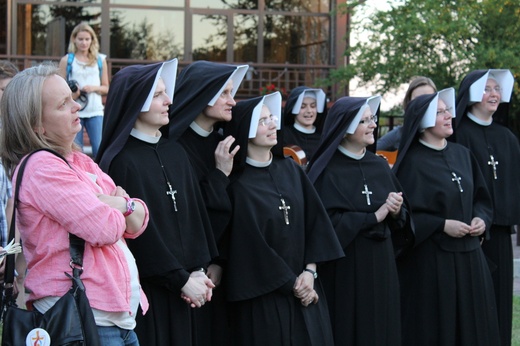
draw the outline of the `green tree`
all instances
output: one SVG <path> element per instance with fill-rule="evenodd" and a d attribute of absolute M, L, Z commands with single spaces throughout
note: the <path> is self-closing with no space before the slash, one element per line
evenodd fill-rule
<path fill-rule="evenodd" d="M 358 2 L 338 9 L 347 13 L 354 19 L 351 23 L 352 33 L 363 33 L 368 38 L 351 46 L 345 53 L 351 62 L 349 66 L 333 71 L 328 82 L 344 84 L 357 76 L 361 81 L 361 85 L 375 85 L 377 93 L 383 93 L 394 90 L 402 84 L 408 82 L 413 76 L 424 75 L 431 77 L 440 89 L 452 86 L 457 88 L 462 78 L 471 70 L 491 68 L 509 68 L 517 78 L 520 71 L 520 58 L 516 44 L 520 39 L 520 0 L 403 0 L 389 2 L 392 7 L 388 10 L 378 10 L 367 18 L 355 15 L 366 11 L 366 5 Z M 509 124 L 518 129 L 517 115 L 519 107 L 518 97 L 514 97 L 511 104 L 514 121 Z M 520 90 L 515 83 L 515 94 Z"/>

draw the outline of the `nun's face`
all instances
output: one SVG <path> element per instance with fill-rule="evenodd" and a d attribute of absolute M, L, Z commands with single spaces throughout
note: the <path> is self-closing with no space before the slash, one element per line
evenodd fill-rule
<path fill-rule="evenodd" d="M 377 125 L 371 111 L 370 107 L 367 107 L 364 112 L 354 133 L 347 135 L 347 141 L 358 147 L 366 147 L 374 143 L 374 130 L 376 129 Z"/>
<path fill-rule="evenodd" d="M 252 146 L 260 147 L 271 148 L 277 144 L 277 126 L 279 119 L 275 116 L 272 115 L 268 107 L 264 105 L 261 112 L 255 138 L 250 139 L 249 146 L 254 145 Z"/>
<path fill-rule="evenodd" d="M 453 134 L 451 108 L 447 107 L 443 100 L 439 98 L 437 108 L 436 122 L 434 127 L 428 128 L 424 132 L 428 132 L 436 138 L 439 139 L 447 138 Z"/>
<path fill-rule="evenodd" d="M 301 107 L 299 112 L 295 118 L 295 122 L 302 126 L 306 128 L 312 129 L 317 116 L 317 106 L 316 99 L 309 97 L 304 97 L 302 102 Z"/>
<path fill-rule="evenodd" d="M 472 106 L 471 112 L 476 115 L 491 116 L 497 110 L 500 103 L 501 97 L 501 89 L 498 83 L 493 79 L 487 79 L 486 85 L 483 97 L 481 102 L 477 103 Z"/>
<path fill-rule="evenodd" d="M 166 88 L 162 79 L 159 79 L 151 102 L 149 111 L 140 113 L 133 128 L 150 135 L 155 136 L 158 129 L 164 125 L 168 124 L 169 122 L 168 108 L 172 101 L 166 93 Z"/>
<path fill-rule="evenodd" d="M 233 82 L 234 81 L 230 80 L 213 106 L 208 106 L 204 109 L 203 113 L 209 118 L 217 122 L 225 121 L 226 123 L 232 119 L 232 107 L 236 105 L 232 94 L 233 88 Z"/>

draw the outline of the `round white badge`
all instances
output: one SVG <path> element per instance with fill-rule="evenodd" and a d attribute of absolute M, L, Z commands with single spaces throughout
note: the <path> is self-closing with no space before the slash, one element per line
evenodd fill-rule
<path fill-rule="evenodd" d="M 26 346 L 50 346 L 51 344 L 51 340 L 50 336 L 47 331 L 41 328 L 35 328 L 28 333 L 26 339 Z"/>

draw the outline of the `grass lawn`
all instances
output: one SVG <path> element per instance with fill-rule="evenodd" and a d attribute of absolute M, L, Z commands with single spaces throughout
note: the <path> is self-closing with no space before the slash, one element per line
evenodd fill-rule
<path fill-rule="evenodd" d="M 513 298 L 513 309 L 512 342 L 512 346 L 520 346 L 520 296 L 516 295 Z"/>

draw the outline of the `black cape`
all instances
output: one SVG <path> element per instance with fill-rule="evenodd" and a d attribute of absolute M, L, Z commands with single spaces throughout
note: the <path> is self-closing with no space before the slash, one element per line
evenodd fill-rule
<path fill-rule="evenodd" d="M 111 83 L 111 87 L 105 103 L 103 122 L 103 133 L 102 138 L 96 159 L 96 161 L 103 170 L 107 171 L 113 158 L 123 147 L 129 135 L 152 86 L 158 71 L 162 65 L 162 62 L 148 65 L 133 65 L 125 68 L 114 75 Z"/>
<path fill-rule="evenodd" d="M 151 345 L 195 345 L 204 343 L 198 341 L 197 322 L 190 307 L 180 298 L 180 290 L 185 284 L 192 270 L 206 266 L 217 253 L 210 223 L 196 177 L 193 171 L 187 154 L 178 142 L 170 138 L 161 138 L 157 144 L 149 143 L 128 135 L 141 109 L 149 90 L 155 76 L 147 65 L 123 69 L 114 76 L 109 94 L 107 98 L 108 110 L 115 111 L 106 117 L 107 129 L 128 129 L 126 124 L 130 124 L 130 129 L 120 132 L 105 131 L 103 141 L 108 149 L 100 152 L 99 159 L 103 169 L 121 186 L 131 195 L 142 199 L 147 204 L 150 214 L 150 221 L 143 237 L 127 242 L 135 257 L 140 274 L 142 286 L 150 301 L 150 311 L 144 316 L 138 313 L 136 332 L 141 340 Z M 177 211 L 168 192 L 167 179 L 177 192 L 175 196 Z M 134 102 L 133 97 L 139 100 Z"/>
<path fill-rule="evenodd" d="M 255 167 L 245 163 L 245 157 L 236 158 L 237 164 L 229 190 L 233 208 L 233 215 L 230 227 L 230 236 L 228 270 L 228 299 L 233 302 L 231 307 L 235 340 L 240 344 L 261 345 L 333 345 L 332 336 L 325 297 L 322 293 L 319 278 L 315 281 L 315 288 L 320 296 L 318 304 L 304 308 L 293 294 L 292 289 L 297 276 L 301 273 L 307 263 L 318 263 L 333 260 L 343 256 L 342 250 L 318 195 L 303 171 L 294 161 L 276 156 L 267 167 Z M 245 152 L 247 147 L 247 136 L 251 119 L 251 111 L 261 98 L 239 102 L 229 128 Z M 288 207 L 288 224 L 284 221 L 284 211 L 280 209 L 282 197 Z"/>
<path fill-rule="evenodd" d="M 307 170 L 309 178 L 314 183 L 318 177 L 325 168 L 337 149 L 346 132 L 349 125 L 359 110 L 367 101 L 367 97 L 342 97 L 333 104 L 337 105 L 334 109 L 335 114 L 332 114 L 332 106 L 330 113 L 327 117 L 320 143 L 314 155 L 314 160 L 310 162 Z M 376 143 L 366 148 L 369 151 L 375 152 L 376 144 Z M 380 110 L 379 107 L 375 115 L 379 116 Z M 373 138 L 377 137 L 376 131 Z"/>
<path fill-rule="evenodd" d="M 414 248 L 399 258 L 397 262 L 401 286 L 403 345 L 499 345 L 498 323 L 490 271 L 480 244 L 480 238 L 468 236 L 457 238 L 450 237 L 444 231 L 445 219 L 454 219 L 470 224 L 473 217 L 481 217 L 489 227 L 492 216 L 492 202 L 476 160 L 466 148 L 449 142 L 444 149 L 438 151 L 418 142 L 420 120 L 435 95 L 423 95 L 412 101 L 407 108 L 398 158 L 394 170 L 409 200 L 415 224 L 416 243 Z M 459 187 L 452 174 L 461 178 Z"/>
<path fill-rule="evenodd" d="M 204 61 L 200 60 L 192 63 L 183 69 L 179 75 L 175 87 L 175 97 L 169 110 L 171 119 L 169 129 L 170 138 L 179 138 L 189 127 L 191 123 L 203 110 L 237 68 L 238 66 Z M 233 87 L 238 89 L 238 86 Z"/>
<path fill-rule="evenodd" d="M 311 134 L 304 133 L 298 130 L 293 126 L 295 122 L 295 118 L 297 114 L 293 114 L 292 110 L 300 94 L 307 90 L 312 88 L 305 86 L 300 86 L 291 90 L 283 110 L 283 116 L 284 122 L 282 134 L 284 146 L 295 145 L 299 146 L 303 150 L 308 161 L 312 159 L 313 155 L 319 144 L 321 136 L 323 125 L 325 121 L 327 112 L 326 104 L 323 112 L 317 114 L 316 120 L 314 124 L 316 131 Z"/>
<path fill-rule="evenodd" d="M 483 250 L 494 269 L 492 273 L 498 310 L 502 341 L 501 346 L 511 345 L 513 284 L 513 256 L 511 234 L 514 224 L 520 224 L 520 215 L 519 211 L 520 199 L 520 150 L 518 140 L 510 130 L 496 121 L 504 122 L 507 118 L 507 104 L 502 103 L 493 116 L 493 122 L 489 125 L 480 125 L 467 116 L 470 106 L 468 106 L 469 90 L 470 86 L 484 74 L 487 70 L 471 72 L 461 83 L 457 100 L 457 117 L 455 133 L 455 140 L 459 143 L 470 149 L 475 156 L 483 174 L 487 186 L 492 196 L 494 207 L 493 224 L 490 231 L 490 239 L 483 243 Z M 491 156 L 493 156 L 493 161 L 497 162 L 494 173 Z"/>
<path fill-rule="evenodd" d="M 216 168 L 214 152 L 217 146 L 223 137 L 218 131 L 218 123 L 213 132 L 206 137 L 198 134 L 189 126 L 179 139 L 188 154 L 198 180 L 217 244 L 221 248 L 225 247 L 225 241 L 224 232 L 231 216 L 231 203 L 226 190 L 229 184 L 229 179 L 223 172 Z M 171 108 L 173 114 L 177 113 L 183 117 L 174 117 L 173 131 L 177 127 L 184 128 L 186 124 L 179 124 L 186 117 L 194 120 L 207 107 L 208 103 L 216 94 L 236 69 L 236 66 L 203 61 L 196 61 L 182 71 L 177 81 L 177 96 Z M 207 326 L 204 336 L 207 344 L 215 346 L 220 345 L 227 346 L 229 342 L 229 330 L 225 297 L 226 286 L 223 278 L 220 285 L 214 291 L 211 303 L 196 311 L 197 316 L 204 319 Z M 225 269 L 225 261 L 221 257 L 213 261 Z M 239 85 L 234 85 L 235 90 Z"/>

